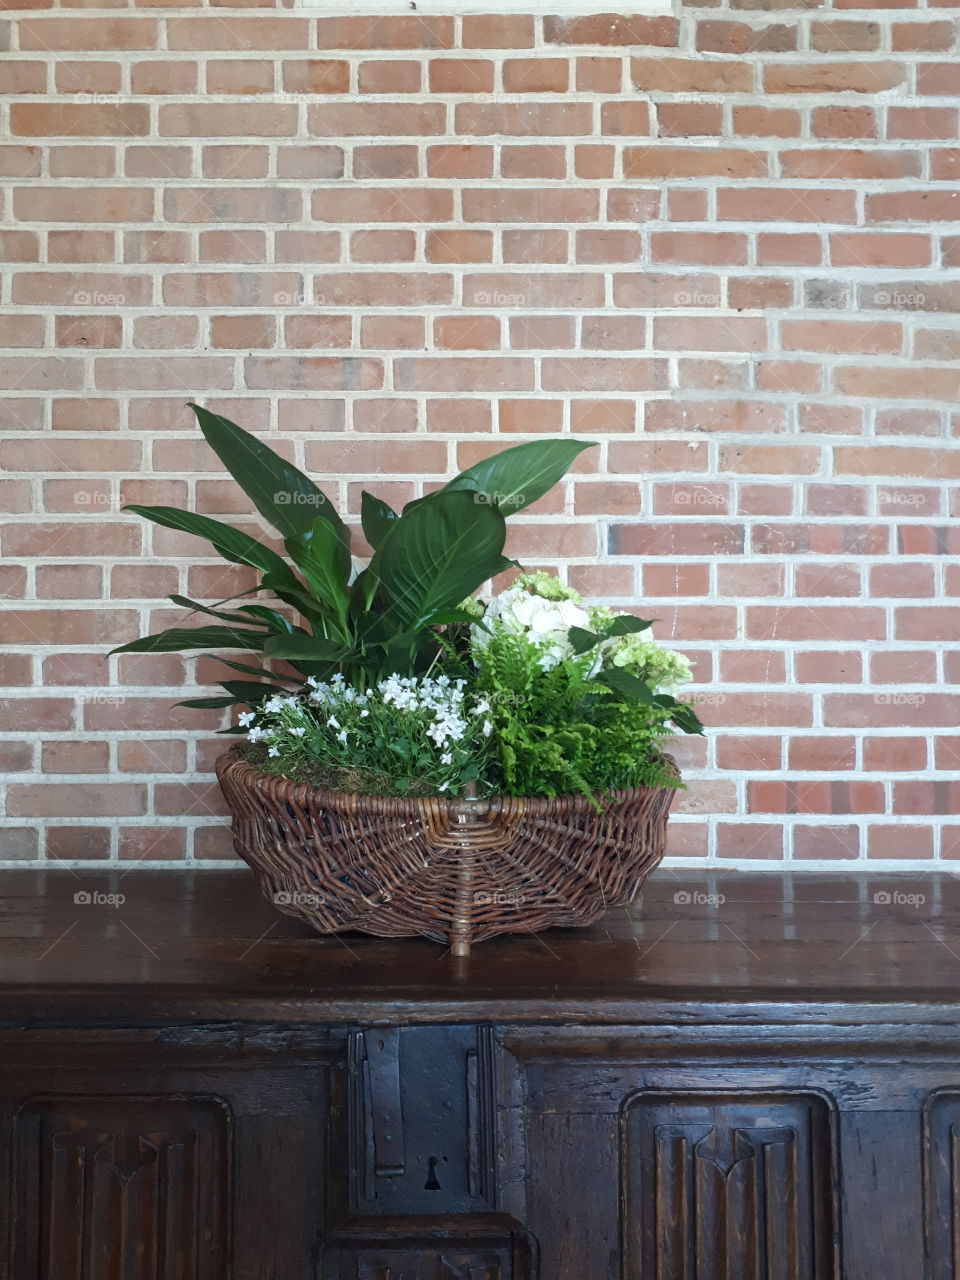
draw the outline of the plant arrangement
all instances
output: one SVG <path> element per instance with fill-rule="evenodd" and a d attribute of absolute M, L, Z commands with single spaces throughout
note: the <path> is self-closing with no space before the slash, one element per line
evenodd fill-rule
<path fill-rule="evenodd" d="M 192 405 L 205 439 L 263 517 L 281 537 L 286 555 L 227 523 L 171 507 L 126 506 L 155 524 L 204 537 L 225 560 L 257 569 L 260 581 L 243 596 L 209 606 L 174 594 L 172 602 L 203 616 L 204 625 L 167 630 L 135 640 L 113 652 L 244 651 L 249 660 L 219 658 L 237 677 L 222 680 L 224 695 L 189 700 L 180 705 L 201 708 L 243 707 L 238 723 L 223 732 L 241 736 L 243 757 L 263 773 L 343 791 L 386 796 L 553 796 L 580 793 L 593 800 L 614 789 L 678 786 L 676 771 L 661 748 L 674 729 L 696 734 L 703 729 L 691 706 L 676 695 L 691 674 L 687 659 L 651 639 L 651 621 L 587 604 L 552 573 L 528 573 L 504 555 L 507 516 L 531 504 L 560 480 L 587 444 L 563 438 L 508 447 L 396 512 L 369 492 L 362 495 L 361 525 L 372 554 L 364 566 L 355 566 L 347 525 L 314 482 L 255 437 L 224 418 Z M 514 575 L 509 586 L 488 598 L 476 595 L 486 582 L 508 571 Z"/>

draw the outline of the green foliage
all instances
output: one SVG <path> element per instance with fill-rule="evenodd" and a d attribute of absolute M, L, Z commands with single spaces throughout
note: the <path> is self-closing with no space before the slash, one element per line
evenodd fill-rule
<path fill-rule="evenodd" d="M 167 507 L 127 507 L 152 522 L 205 538 L 225 560 L 254 567 L 261 575 L 255 591 L 271 593 L 297 620 L 275 609 L 247 605 L 228 612 L 175 597 L 175 602 L 230 624 L 222 627 L 176 628 L 132 641 L 113 652 L 166 652 L 201 648 L 244 649 L 261 653 L 265 660 L 285 660 L 303 675 L 325 679 L 340 672 L 356 690 L 391 674 L 412 675 L 426 672 L 456 645 L 456 635 L 470 619 L 458 606 L 481 584 L 513 563 L 502 556 L 506 533 L 504 515 L 529 503 L 560 479 L 586 444 L 570 440 L 534 442 L 508 449 L 463 472 L 442 489 L 409 504 L 399 516 L 373 495 L 363 494 L 362 524 L 375 553 L 367 567 L 353 581 L 348 529 L 331 503 L 313 481 L 258 439 L 226 419 L 193 404 L 203 436 L 260 513 L 283 538 L 288 560 L 245 532 L 204 516 Z"/>
<path fill-rule="evenodd" d="M 662 756 L 659 745 L 669 733 L 668 713 L 661 707 L 619 696 L 591 676 L 592 658 L 578 655 L 544 669 L 539 651 L 523 637 L 501 630 L 473 652 L 478 666 L 477 688 L 490 708 L 505 793 L 517 795 L 555 795 L 578 791 L 591 796 L 600 791 L 646 785 L 676 785 L 672 770 Z"/>

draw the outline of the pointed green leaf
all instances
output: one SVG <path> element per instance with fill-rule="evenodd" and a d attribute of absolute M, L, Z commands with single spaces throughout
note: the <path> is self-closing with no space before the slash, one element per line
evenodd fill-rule
<path fill-rule="evenodd" d="M 575 626 L 571 626 L 568 631 L 568 639 L 576 656 L 588 651 L 605 638 L 603 635 Z"/>
<path fill-rule="evenodd" d="M 227 627 L 210 626 L 194 629 L 183 629 L 173 628 L 138 639 L 113 649 L 110 653 L 133 652 L 158 653 L 211 648 L 243 649 L 259 651 L 263 649 L 268 633 Z"/>
<path fill-rule="evenodd" d="M 604 637 L 609 638 L 638 633 L 648 629 L 652 626 L 655 620 L 643 620 L 631 615 L 619 615 L 604 630 Z"/>
<path fill-rule="evenodd" d="M 267 683 L 259 683 L 251 681 L 220 681 L 221 685 L 232 697 L 234 702 L 240 702 L 249 706 L 255 706 L 266 697 L 275 695 L 288 696 L 286 691 L 280 686 Z"/>
<path fill-rule="evenodd" d="M 611 667 L 600 672 L 597 679 L 611 689 L 634 701 L 647 705 L 656 705 L 653 692 L 645 682 L 619 668 Z"/>
<path fill-rule="evenodd" d="M 377 549 L 389 531 L 391 526 L 399 517 L 385 502 L 364 490 L 361 495 L 361 523 L 365 537 L 372 548 Z"/>
<path fill-rule="evenodd" d="M 124 510 L 133 512 L 164 527 L 186 532 L 209 540 L 222 557 L 233 563 L 243 563 L 275 575 L 282 580 L 296 581 L 286 562 L 276 553 L 246 534 L 230 526 L 207 517 L 169 507 L 149 507 L 131 504 L 124 506 Z"/>
<path fill-rule="evenodd" d="M 242 625 L 251 625 L 250 620 L 241 612 L 229 612 L 206 606 L 181 595 L 173 594 L 167 597 L 174 603 L 184 608 L 210 616 L 226 622 L 238 623 Z"/>
<path fill-rule="evenodd" d="M 475 503 L 473 493 L 452 491 L 431 495 L 431 500 L 405 510 L 370 563 L 379 580 L 378 604 L 382 604 L 382 623 L 391 631 L 415 631 L 429 624 L 430 617 L 457 606 L 486 580 L 501 570 L 505 562 L 502 552 L 506 534 L 504 518 L 496 506 Z"/>
<path fill-rule="evenodd" d="M 264 442 L 227 419 L 195 404 L 191 404 L 206 441 L 264 518 L 285 537 L 293 535 L 308 527 L 320 513 L 339 527 L 341 523 L 334 507 L 312 480 L 268 447 Z"/>
<path fill-rule="evenodd" d="M 336 531 L 319 516 L 311 525 L 298 536 L 287 538 L 285 544 L 288 553 L 297 565 L 310 589 L 322 603 L 326 605 L 342 624 L 345 620 L 349 599 L 346 577 L 342 570 L 339 558 L 339 545 Z"/>
<path fill-rule="evenodd" d="M 563 477 L 578 455 L 594 444 L 568 439 L 533 441 L 504 450 L 468 468 L 448 483 L 441 492 L 468 490 L 474 493 L 478 503 L 497 506 L 507 514 L 520 510 L 537 500 Z"/>
<path fill-rule="evenodd" d="M 342 644 L 316 637 L 300 633 L 287 636 L 276 636 L 268 639 L 264 645 L 264 654 L 270 658 L 315 662 L 335 662 L 346 656 L 347 652 Z"/>
<path fill-rule="evenodd" d="M 173 705 L 193 709 L 212 709 L 229 707 L 236 704 L 237 700 L 233 697 L 213 696 L 182 701 Z"/>
<path fill-rule="evenodd" d="M 277 680 L 290 684 L 300 684 L 301 682 L 293 677 L 224 658 L 218 655 L 216 660 L 229 668 L 248 675 L 252 675 L 262 679 Z"/>

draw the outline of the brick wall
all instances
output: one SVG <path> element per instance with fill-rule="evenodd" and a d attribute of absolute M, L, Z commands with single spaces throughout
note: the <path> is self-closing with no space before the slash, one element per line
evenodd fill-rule
<path fill-rule="evenodd" d="M 960 779 L 957 526 L 960 253 L 958 13 L 954 8 L 737 0 L 666 16 L 321 18 L 254 5 L 63 7 L 27 0 L 3 27 L 4 286 L 0 296 L 2 632 L 3 861 L 71 856 L 169 861 L 230 857 L 211 765 L 216 722 L 172 705 L 212 670 L 177 656 L 104 658 L 104 650 L 174 616 L 157 601 L 173 590 L 209 601 L 247 584 L 195 543 L 121 514 L 122 501 L 175 503 L 242 519 L 245 510 L 192 428 L 191 397 L 270 437 L 356 511 L 364 483 L 399 502 L 493 447 L 562 431 L 598 442 L 569 484 L 516 522 L 513 550 L 535 563 L 558 564 L 587 595 L 661 619 L 657 633 L 695 657 L 707 739 L 679 744 L 691 782 L 671 831 L 675 858 L 917 861 L 960 856 Z"/>

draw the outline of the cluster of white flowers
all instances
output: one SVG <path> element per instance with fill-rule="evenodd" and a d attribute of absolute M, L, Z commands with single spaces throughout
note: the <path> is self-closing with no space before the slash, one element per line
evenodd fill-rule
<path fill-rule="evenodd" d="M 487 602 L 483 627 L 475 625 L 471 628 L 473 643 L 482 647 L 490 641 L 490 629 L 499 627 L 514 635 L 524 636 L 540 649 L 539 664 L 546 671 L 575 654 L 568 634 L 571 627 L 590 629 L 590 616 L 586 609 L 571 598 L 550 598 L 530 592 L 524 582 L 520 581 Z"/>
<path fill-rule="evenodd" d="M 441 675 L 435 679 L 429 677 L 417 678 L 392 676 L 381 682 L 377 687 L 384 702 L 412 712 L 426 712 L 431 721 L 426 730 L 427 735 L 444 753 L 441 757 L 442 764 L 450 764 L 453 760 L 448 748 L 463 739 L 469 728 L 465 708 L 464 682 Z"/>

